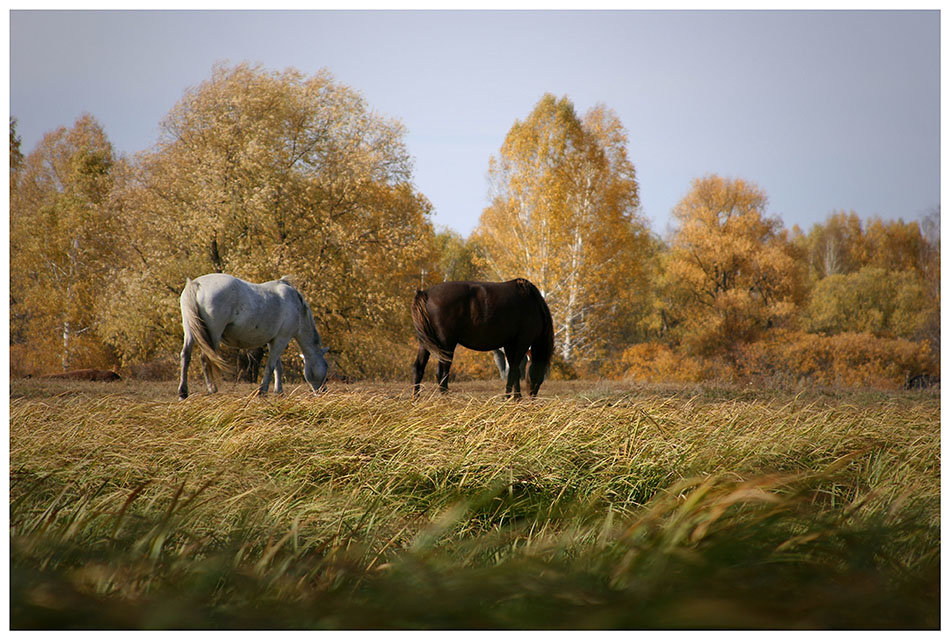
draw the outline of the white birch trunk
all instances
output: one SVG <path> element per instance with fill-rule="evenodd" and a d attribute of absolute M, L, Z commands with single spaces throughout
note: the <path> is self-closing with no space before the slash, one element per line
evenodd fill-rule
<path fill-rule="evenodd" d="M 70 311 L 72 307 L 73 297 L 73 284 L 77 270 L 76 265 L 78 261 L 79 239 L 74 237 L 71 242 L 71 247 L 68 253 L 69 264 L 67 274 L 63 318 L 63 331 L 62 335 L 63 347 L 62 356 L 61 360 L 63 371 L 68 371 L 71 365 L 72 329 L 70 321 Z"/>

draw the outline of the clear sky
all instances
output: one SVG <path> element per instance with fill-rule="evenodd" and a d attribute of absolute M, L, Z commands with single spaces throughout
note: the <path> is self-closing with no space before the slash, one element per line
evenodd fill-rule
<path fill-rule="evenodd" d="M 671 208 L 686 194 L 693 179 L 712 173 L 756 182 L 769 196 L 769 212 L 806 230 L 836 209 L 853 210 L 863 217 L 915 220 L 940 204 L 940 20 L 938 11 L 359 11 L 133 11 L 127 12 L 11 11 L 10 16 L 10 108 L 27 154 L 47 132 L 88 112 L 102 124 L 118 153 L 132 154 L 156 143 L 160 122 L 188 88 L 208 79 L 215 61 L 248 62 L 279 70 L 292 66 L 308 74 L 327 67 L 335 79 L 361 92 L 375 111 L 402 121 L 409 130 L 405 142 L 415 161 L 415 185 L 435 205 L 434 221 L 468 236 L 487 204 L 487 163 L 516 119 L 524 119 L 545 92 L 570 98 L 580 115 L 599 102 L 613 109 L 629 132 L 629 156 L 638 171 L 643 213 L 658 233 L 667 231 Z"/>

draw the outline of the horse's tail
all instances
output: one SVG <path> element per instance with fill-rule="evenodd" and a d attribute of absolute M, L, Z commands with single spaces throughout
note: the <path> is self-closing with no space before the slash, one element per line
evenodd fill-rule
<path fill-rule="evenodd" d="M 418 289 L 411 308 L 412 319 L 416 337 L 421 345 L 441 361 L 449 362 L 453 361 L 453 353 L 445 349 L 438 344 L 436 333 L 431 321 L 427 307 L 428 296 L 426 291 Z"/>
<path fill-rule="evenodd" d="M 546 374 L 549 369 L 554 351 L 554 331 L 552 315 L 543 296 L 534 284 L 524 279 L 526 287 L 530 294 L 536 301 L 542 316 L 542 330 L 540 335 L 531 345 L 531 357 L 533 361 L 544 364 Z"/>
<path fill-rule="evenodd" d="M 233 374 L 233 367 L 221 355 L 217 353 L 212 343 L 209 331 L 206 324 L 200 315 L 196 296 L 198 284 L 188 278 L 180 299 L 183 324 L 185 333 L 190 335 L 209 363 L 212 370 L 224 374 Z"/>

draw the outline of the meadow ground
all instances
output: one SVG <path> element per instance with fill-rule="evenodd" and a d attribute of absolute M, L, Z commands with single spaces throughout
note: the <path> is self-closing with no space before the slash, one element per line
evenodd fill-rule
<path fill-rule="evenodd" d="M 220 394 L 177 401 L 174 382 L 93 383 L 13 380 L 10 389 L 10 445 L 11 627 L 20 628 L 606 629 L 611 628 L 939 628 L 940 392 L 893 392 L 642 385 L 601 382 L 546 382 L 538 400 L 504 402 L 499 381 L 458 383 L 442 398 L 429 381 L 420 400 L 410 400 L 407 383 L 329 384 L 329 391 L 316 397 L 295 384 L 281 397 L 254 398 L 251 385 L 224 384 Z"/>

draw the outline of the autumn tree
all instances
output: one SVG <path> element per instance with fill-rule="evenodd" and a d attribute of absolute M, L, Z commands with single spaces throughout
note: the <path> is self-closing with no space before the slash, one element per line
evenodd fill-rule
<path fill-rule="evenodd" d="M 611 338 L 637 322 L 647 286 L 643 259 L 650 236 L 639 214 L 639 189 L 633 164 L 628 160 L 626 134 L 616 114 L 600 104 L 580 119 L 569 99 L 544 95 L 525 121 L 515 121 L 498 154 L 490 159 L 489 178 L 492 197 L 472 237 L 479 249 L 478 263 L 492 279 L 503 280 L 523 276 L 535 283 L 547 300 L 555 322 L 556 350 L 565 361 L 597 358 L 611 345 Z"/>
<path fill-rule="evenodd" d="M 817 333 L 834 334 L 848 332 L 868 332 L 880 337 L 918 339 L 926 327 L 931 307 L 924 282 L 911 270 L 888 270 L 878 267 L 864 267 L 856 272 L 829 276 L 819 281 L 812 290 L 805 312 L 805 329 Z"/>
<path fill-rule="evenodd" d="M 24 157 L 21 148 L 22 141 L 16 130 L 17 119 L 11 116 L 9 121 L 10 125 L 10 140 L 9 169 L 12 176 L 18 173 L 22 166 Z M 15 180 L 11 178 L 11 187 L 15 185 Z"/>
<path fill-rule="evenodd" d="M 853 211 L 840 211 L 830 214 L 824 224 L 815 224 L 806 236 L 802 236 L 800 242 L 803 246 L 809 264 L 811 277 L 816 280 L 833 275 L 850 273 L 866 265 L 868 261 L 868 250 L 861 218 Z"/>
<path fill-rule="evenodd" d="M 927 261 L 931 258 L 927 241 L 917 221 L 905 222 L 901 219 L 886 221 L 873 217 L 867 224 L 865 235 L 868 248 L 867 265 L 881 268 L 890 271 L 911 271 L 924 278 L 928 268 Z"/>
<path fill-rule="evenodd" d="M 441 281 L 475 280 L 479 278 L 479 271 L 475 262 L 477 249 L 472 242 L 468 241 L 458 233 L 448 228 L 444 228 L 437 231 L 433 238 L 435 262 L 427 271 L 422 286 Z"/>
<path fill-rule="evenodd" d="M 104 301 L 102 296 L 114 268 L 118 239 L 116 221 L 108 202 L 115 159 L 111 145 L 99 124 L 90 115 L 83 115 L 69 129 L 62 127 L 47 134 L 33 151 L 24 158 L 16 173 L 12 173 L 10 217 L 11 246 L 11 333 L 28 343 L 35 369 L 49 368 L 55 364 L 64 370 L 109 360 L 97 337 L 98 320 Z M 11 123 L 11 159 L 15 152 L 13 130 Z"/>
<path fill-rule="evenodd" d="M 176 296 L 187 278 L 214 271 L 227 272 L 252 281 L 266 281 L 289 275 L 310 303 L 338 369 L 355 374 L 372 365 L 366 358 L 409 335 L 408 303 L 423 266 L 429 259 L 426 239 L 431 235 L 428 201 L 412 188 L 412 163 L 403 141 L 404 127 L 373 112 L 357 92 L 335 81 L 326 70 L 309 77 L 296 70 L 273 72 L 243 64 L 235 67 L 217 66 L 208 80 L 189 90 L 163 121 L 157 145 L 136 159 L 136 169 L 119 191 L 129 245 L 109 324 L 113 343 L 126 359 L 140 359 L 175 350 L 180 334 Z M 139 318 L 130 321 L 131 309 L 139 309 Z"/>
<path fill-rule="evenodd" d="M 922 217 L 921 230 L 925 240 L 921 262 L 923 266 L 921 276 L 926 288 L 930 305 L 928 316 L 922 331 L 923 336 L 930 345 L 935 360 L 939 360 L 941 331 L 940 322 L 940 268 L 940 209 L 939 205 Z"/>
<path fill-rule="evenodd" d="M 21 149 L 21 140 L 16 131 L 16 119 L 10 116 L 9 158 L 9 202 L 12 206 L 16 194 L 16 190 L 24 158 Z M 8 291 L 9 299 L 9 307 L 11 311 L 10 326 L 10 345 L 24 343 L 26 338 L 24 334 L 26 314 L 24 308 L 17 309 L 17 300 L 15 296 L 14 286 Z M 11 227 L 16 216 L 11 215 Z M 11 280 L 15 280 L 16 276 L 11 273 Z"/>
<path fill-rule="evenodd" d="M 805 295 L 804 276 L 798 254 L 779 218 L 767 216 L 767 195 L 758 187 L 741 179 L 727 179 L 712 175 L 694 181 L 691 189 L 672 211 L 678 225 L 672 236 L 659 284 L 662 289 L 658 311 L 669 328 L 671 337 L 681 342 L 690 353 L 705 354 L 727 352 L 737 344 L 754 340 L 766 329 L 786 322 L 793 318 Z"/>
<path fill-rule="evenodd" d="M 806 236 L 802 237 L 799 241 L 808 258 L 812 279 L 819 280 L 828 276 L 852 273 L 864 267 L 874 267 L 892 271 L 912 271 L 923 277 L 932 266 L 933 258 L 932 247 L 918 221 L 905 222 L 901 219 L 886 221 L 876 217 L 863 222 L 856 213 L 833 212 L 824 223 L 815 224 Z"/>
<path fill-rule="evenodd" d="M 939 233 L 939 212 L 935 211 L 921 223 L 900 220 L 885 221 L 875 217 L 863 223 L 855 213 L 834 212 L 823 224 L 817 224 L 800 240 L 809 260 L 814 283 L 804 318 L 805 329 L 828 334 L 866 331 L 878 336 L 928 341 L 933 349 L 939 350 Z"/>

